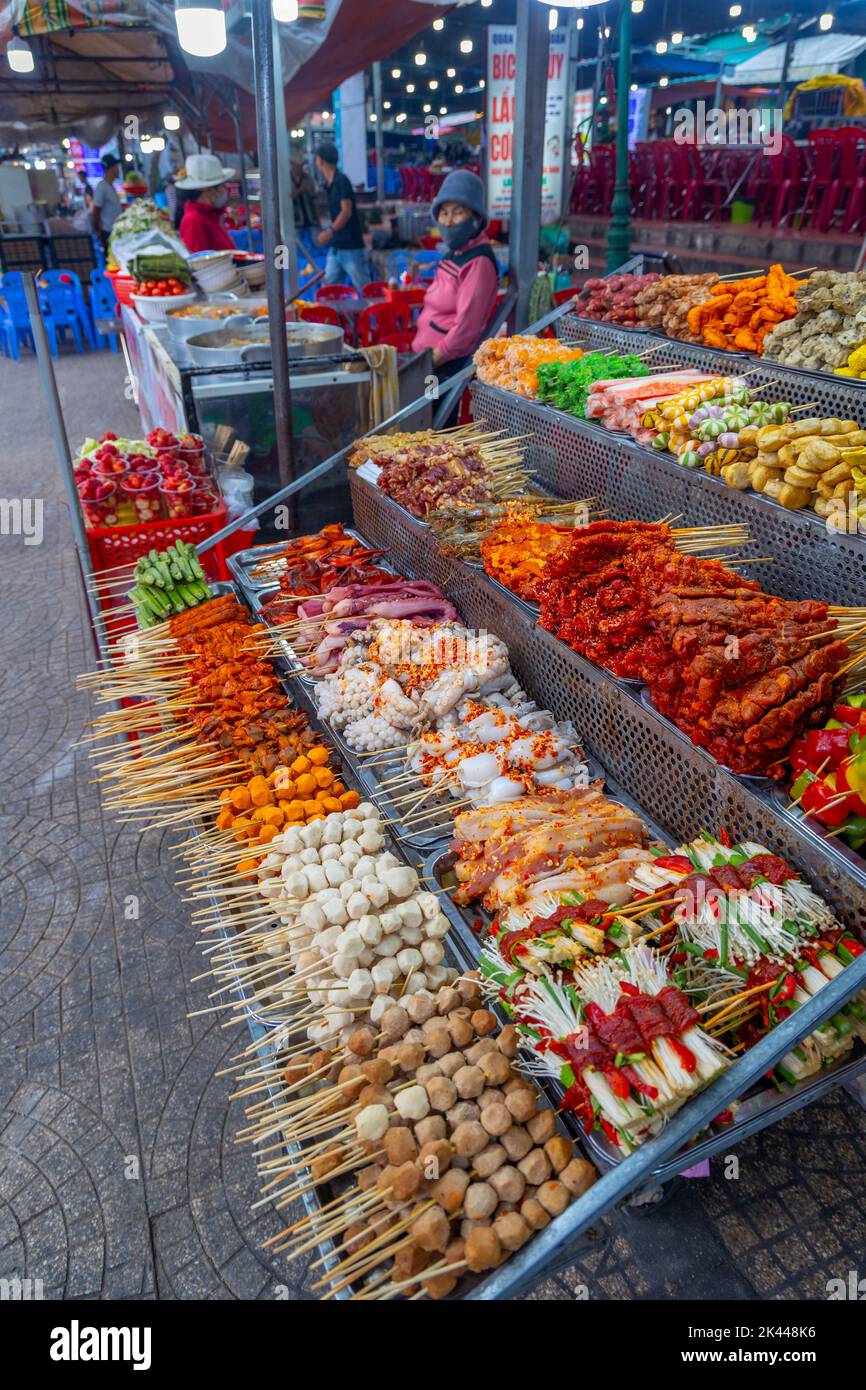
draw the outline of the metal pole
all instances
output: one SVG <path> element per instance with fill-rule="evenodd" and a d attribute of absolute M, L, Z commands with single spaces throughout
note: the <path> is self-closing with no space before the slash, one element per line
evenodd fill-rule
<path fill-rule="evenodd" d="M 236 143 L 239 167 L 239 178 L 241 190 L 241 195 L 245 210 L 247 222 L 247 251 L 252 251 L 252 241 L 251 212 L 246 174 L 239 97 L 238 91 L 234 87 L 231 113 L 235 130 Z"/>
<path fill-rule="evenodd" d="M 612 215 L 609 229 L 608 242 L 607 271 L 612 271 L 628 259 L 630 244 L 630 211 L 631 203 L 629 182 L 628 127 L 631 63 L 631 0 L 621 0 L 617 88 L 616 179 L 611 211 Z"/>
<path fill-rule="evenodd" d="M 376 191 L 377 203 L 381 206 L 385 199 L 385 180 L 382 95 L 381 64 L 377 61 L 372 66 L 373 82 L 374 110 L 376 117 L 374 139 L 376 158 Z"/>
<path fill-rule="evenodd" d="M 48 407 L 49 420 L 60 464 L 61 475 L 66 493 L 88 608 L 100 656 L 106 657 L 108 649 L 108 640 L 98 599 L 93 593 L 89 582 L 93 572 L 90 565 L 90 552 L 73 475 L 71 454 L 40 304 L 35 273 L 22 276 L 41 383 Z"/>
<path fill-rule="evenodd" d="M 566 11 L 567 34 L 566 49 L 566 61 L 567 65 L 565 127 L 563 143 L 563 162 L 562 195 L 560 214 L 562 219 L 568 218 L 570 210 L 570 203 L 573 184 L 573 173 L 572 166 L 576 135 L 575 118 L 575 99 L 577 87 L 580 34 L 574 23 L 568 23 L 568 11 Z"/>
<path fill-rule="evenodd" d="M 209 537 L 196 547 L 198 554 L 202 554 L 239 529 L 245 528 L 250 521 L 270 510 L 335 467 L 352 451 L 357 441 L 345 447 L 230 523 L 220 531 Z M 429 405 L 429 397 L 422 395 L 373 428 L 360 438 L 366 438 L 385 431 L 395 424 Z M 528 334 L 538 333 L 572 309 L 572 301 L 558 306 L 525 330 Z M 468 382 L 475 373 L 475 364 L 471 362 L 447 381 L 447 388 L 450 393 Z M 501 311 L 491 326 L 494 332 L 501 316 Z"/>
<path fill-rule="evenodd" d="M 513 170 L 509 275 L 511 283 L 517 285 L 517 298 L 511 326 L 511 332 L 522 332 L 528 321 L 529 296 L 538 266 L 542 172 L 549 40 L 548 10 L 534 0 L 517 0 L 515 107 L 513 127 Z"/>
<path fill-rule="evenodd" d="M 274 92 L 276 127 L 276 139 L 280 220 L 284 241 L 288 251 L 288 298 L 297 294 L 299 282 L 294 201 L 291 196 L 292 183 L 291 170 L 291 152 L 285 113 L 285 86 L 283 76 L 282 54 L 279 31 L 280 27 L 272 15 L 272 31 L 274 58 Z"/>
<path fill-rule="evenodd" d="M 279 250 L 282 244 L 280 221 L 276 128 L 274 53 L 271 0 L 252 0 L 251 12 L 256 98 L 257 141 L 259 154 L 261 207 L 273 381 L 275 423 L 279 473 L 285 484 L 291 483 L 295 477 L 292 429 L 292 411 L 283 289 Z"/>

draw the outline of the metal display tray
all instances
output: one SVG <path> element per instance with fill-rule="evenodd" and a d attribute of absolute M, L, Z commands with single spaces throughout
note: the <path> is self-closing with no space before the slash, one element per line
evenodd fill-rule
<path fill-rule="evenodd" d="M 277 575 L 257 580 L 252 573 L 253 569 L 265 559 L 278 557 L 284 553 L 287 542 L 283 541 L 254 547 L 235 553 L 228 557 L 228 566 L 246 599 L 251 597 L 268 589 L 272 591 L 279 587 Z M 345 526 L 344 532 L 365 544 L 363 535 L 351 527 Z M 382 569 L 394 571 L 385 558 L 377 562 Z"/>
<path fill-rule="evenodd" d="M 586 752 L 598 760 L 612 779 L 640 805 L 652 808 L 656 821 L 676 843 L 692 839 L 704 828 L 736 827 L 738 837 L 759 841 L 797 865 L 843 920 L 862 931 L 866 926 L 866 864 L 858 865 L 830 839 L 820 842 L 814 834 L 804 834 L 795 817 L 785 814 L 760 784 L 727 771 L 642 701 L 640 689 L 625 687 L 537 624 L 532 614 L 512 601 L 508 591 L 489 582 L 484 574 L 442 554 L 428 529 L 397 517 L 386 498 L 362 479 L 350 480 L 356 525 L 378 545 L 387 544 L 406 573 L 428 575 L 459 608 L 467 626 L 496 633 L 507 642 L 513 671 L 530 696 L 562 718 L 573 721 Z"/>
<path fill-rule="evenodd" d="M 834 374 L 793 367 L 757 355 L 712 348 L 675 339 L 651 329 L 635 329 L 585 318 L 576 313 L 566 313 L 555 323 L 556 333 L 560 340 L 593 350 L 645 353 L 653 348 L 651 365 L 678 368 L 690 368 L 728 376 L 748 371 L 750 385 L 758 387 L 770 386 L 780 391 L 780 398 L 799 404 L 815 402 L 816 415 L 824 412 L 833 416 L 840 410 L 866 412 L 866 381 L 838 376 Z"/>
<path fill-rule="evenodd" d="M 471 387 L 474 417 L 511 435 L 531 436 L 525 443 L 527 465 L 541 485 L 554 494 L 568 498 L 600 497 L 610 519 L 655 521 L 665 514 L 678 516 L 679 524 L 700 526 L 743 523 L 756 542 L 742 556 L 771 556 L 774 563 L 760 566 L 762 580 L 781 596 L 790 599 L 812 598 L 835 604 L 866 605 L 866 537 L 832 531 L 813 511 L 788 509 L 758 493 L 730 488 L 722 479 L 683 466 L 672 457 L 641 446 L 629 436 L 612 433 L 602 426 L 476 380 Z M 866 393 L 861 408 L 866 419 Z M 743 572 L 754 578 L 748 565 Z"/>

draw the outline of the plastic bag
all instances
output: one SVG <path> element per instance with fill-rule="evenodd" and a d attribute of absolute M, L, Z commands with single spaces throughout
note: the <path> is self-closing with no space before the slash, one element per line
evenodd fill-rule
<path fill-rule="evenodd" d="M 217 470 L 217 481 L 227 507 L 227 523 L 241 516 L 253 506 L 254 478 L 242 468 L 234 466 L 225 466 Z M 244 529 L 254 530 L 259 528 L 258 519 L 252 519 Z"/>

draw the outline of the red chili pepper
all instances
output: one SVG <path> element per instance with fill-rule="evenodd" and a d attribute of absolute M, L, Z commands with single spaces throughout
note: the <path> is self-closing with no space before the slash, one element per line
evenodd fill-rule
<path fill-rule="evenodd" d="M 667 1040 L 672 1046 L 676 1052 L 684 1069 L 690 1073 L 696 1070 L 697 1066 L 697 1059 L 690 1049 L 684 1045 L 681 1041 L 670 1036 Z"/>
<path fill-rule="evenodd" d="M 714 1119 L 713 1123 L 724 1124 L 732 1123 L 734 1117 L 733 1112 L 729 1109 L 725 1109 L 718 1114 Z"/>
<path fill-rule="evenodd" d="M 793 973 L 787 973 L 779 977 L 780 985 L 777 993 L 773 994 L 771 1002 L 776 1005 L 790 999 L 794 995 L 796 987 L 796 980 Z"/>
<path fill-rule="evenodd" d="M 614 1094 L 621 1099 L 627 1099 L 630 1093 L 630 1087 L 627 1079 L 614 1065 L 608 1065 L 603 1068 L 603 1074 Z"/>
<path fill-rule="evenodd" d="M 606 1118 L 600 1117 L 601 1128 L 610 1141 L 618 1147 L 620 1146 L 620 1138 L 615 1128 Z"/>
<path fill-rule="evenodd" d="M 715 960 L 719 958 L 719 950 L 716 948 L 710 948 L 703 952 L 703 959 L 708 960 Z"/>
<path fill-rule="evenodd" d="M 691 873 L 693 869 L 693 865 L 686 856 L 678 855 L 672 855 L 668 856 L 662 856 L 653 861 L 656 867 L 664 868 Z"/>
<path fill-rule="evenodd" d="M 634 996 L 638 995 L 640 991 L 637 986 L 628 981 L 620 980 L 620 989 L 625 995 Z"/>
<path fill-rule="evenodd" d="M 728 833 L 723 827 L 718 834 L 718 841 L 724 846 L 730 848 L 732 844 Z"/>

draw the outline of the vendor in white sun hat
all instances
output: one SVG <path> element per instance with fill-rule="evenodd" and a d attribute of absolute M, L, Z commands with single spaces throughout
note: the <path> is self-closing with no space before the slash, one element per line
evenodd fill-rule
<path fill-rule="evenodd" d="M 221 220 L 221 212 L 227 202 L 226 180 L 234 175 L 234 169 L 223 166 L 220 159 L 213 154 L 202 153 L 188 156 L 184 176 L 176 179 L 176 188 L 183 191 L 196 191 L 198 196 L 187 200 L 179 228 L 181 238 L 191 253 L 234 249 L 235 245 Z"/>

